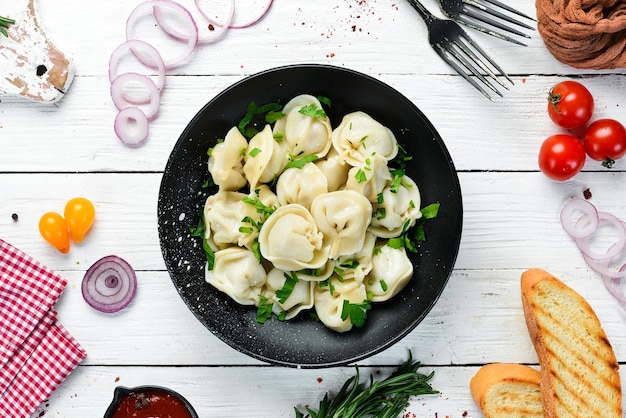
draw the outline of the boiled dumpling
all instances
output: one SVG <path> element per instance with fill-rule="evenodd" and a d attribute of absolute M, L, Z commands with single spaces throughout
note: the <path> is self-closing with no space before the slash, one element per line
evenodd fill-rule
<path fill-rule="evenodd" d="M 312 308 L 314 303 L 313 294 L 313 289 L 314 283 L 298 279 L 288 297 L 282 303 L 280 297 L 275 293 L 284 287 L 289 278 L 290 273 L 274 268 L 267 274 L 267 278 L 263 293 L 267 298 L 273 302 L 273 312 L 278 315 L 285 311 L 286 314 L 284 319 L 290 319 L 296 316 L 300 311 Z"/>
<path fill-rule="evenodd" d="M 339 257 L 335 262 L 335 266 L 334 270 L 336 275 L 344 280 L 354 279 L 355 281 L 362 282 L 372 269 L 372 259 L 377 237 L 370 233 L 366 233 L 364 244 L 359 251 L 352 255 Z"/>
<path fill-rule="evenodd" d="M 215 245 L 214 250 L 228 247 L 232 245 L 236 245 L 250 248 L 254 240 L 258 234 L 257 230 L 242 232 L 241 227 L 251 226 L 242 222 L 244 218 L 249 217 L 258 222 L 260 218 L 254 207 L 244 202 L 243 199 L 246 195 L 239 192 L 227 191 L 220 191 L 206 199 L 204 213 L 206 232 L 206 237 L 210 243 Z"/>
<path fill-rule="evenodd" d="M 314 163 L 307 163 L 301 168 L 292 167 L 285 170 L 279 178 L 276 185 L 276 192 L 280 205 L 285 205 L 291 203 L 298 203 L 310 209 L 312 200 L 317 196 L 328 191 L 328 183 L 326 178 L 320 169 Z"/>
<path fill-rule="evenodd" d="M 371 301 L 376 302 L 381 302 L 389 299 L 401 291 L 411 279 L 413 272 L 413 266 L 403 247 L 399 248 L 393 248 L 387 245 L 382 245 L 374 255 L 372 261 L 373 267 L 369 275 L 365 280 L 366 287 Z"/>
<path fill-rule="evenodd" d="M 270 215 L 264 223 L 259 234 L 258 241 L 261 254 L 276 267 L 288 271 L 296 271 L 304 269 L 315 269 L 323 267 L 328 259 L 328 248 L 323 245 L 323 235 L 319 230 L 311 214 L 304 206 L 297 204 L 290 204 L 280 207 Z"/>
<path fill-rule="evenodd" d="M 344 300 L 354 304 L 360 304 L 367 300 L 367 293 L 364 285 L 350 281 L 341 282 L 331 277 L 332 283 L 322 287 L 319 283 L 315 286 L 314 297 L 314 305 L 317 316 L 325 326 L 338 332 L 345 332 L 351 330 L 353 325 L 349 317 L 343 321 L 342 315 Z M 340 284 L 341 289 L 337 288 Z"/>
<path fill-rule="evenodd" d="M 388 160 L 394 159 L 398 152 L 398 147 L 396 139 L 393 133 L 386 127 L 364 112 L 358 111 L 344 116 L 340 125 L 332 132 L 332 141 L 335 148 L 344 160 L 351 165 L 356 166 L 363 165 L 368 157 L 375 155 Z"/>
<path fill-rule="evenodd" d="M 246 185 L 247 181 L 244 175 L 243 169 L 244 157 L 248 144 L 246 140 L 237 127 L 233 127 L 228 132 L 223 142 L 219 143 L 213 147 L 211 154 L 208 160 L 208 169 L 212 177 L 214 183 L 222 190 L 237 190 Z"/>
<path fill-rule="evenodd" d="M 325 114 L 318 116 L 311 116 L 302 112 L 303 108 L 313 111 L 317 110 L 322 111 L 322 105 L 316 97 L 307 94 L 303 94 L 295 97 L 286 104 L 283 109 L 285 116 L 277 121 L 274 127 L 274 133 L 283 138 L 282 145 L 287 148 L 290 154 L 299 158 L 304 156 L 315 155 L 321 158 L 327 154 L 331 146 L 331 140 L 332 128 L 329 119 Z"/>
<path fill-rule="evenodd" d="M 389 186 L 382 193 L 378 202 L 373 204 L 373 215 L 369 230 L 378 237 L 387 238 L 397 237 L 401 234 L 406 222 L 408 221 L 407 228 L 413 226 L 416 220 L 422 217 L 420 209 L 421 199 L 420 193 L 418 187 L 412 179 L 405 175 L 397 188 L 392 190 Z"/>
<path fill-rule="evenodd" d="M 372 207 L 370 202 L 363 195 L 351 190 L 343 190 L 319 195 L 313 201 L 311 207 L 311 213 L 317 225 L 324 236 L 324 244 L 330 247 L 329 258 L 336 258 L 342 255 L 352 254 L 360 250 L 364 243 L 367 227 L 371 219 Z"/>
<path fill-rule="evenodd" d="M 326 178 L 329 192 L 339 190 L 343 188 L 348 177 L 348 172 L 351 167 L 337 152 L 332 146 L 325 158 L 315 161 L 315 165 L 319 168 Z"/>
<path fill-rule="evenodd" d="M 274 138 L 270 125 L 266 125 L 264 129 L 256 134 L 249 142 L 245 158 L 245 162 L 243 170 L 252 191 L 261 183 L 266 183 L 271 181 L 279 175 L 288 163 L 288 156 L 285 151 Z"/>
<path fill-rule="evenodd" d="M 356 191 L 365 196 L 371 202 L 377 202 L 378 196 L 384 189 L 392 179 L 391 174 L 387 165 L 387 161 L 383 158 L 375 155 L 371 157 L 368 157 L 363 165 L 355 166 L 350 169 L 346 183 L 345 188 Z"/>
<path fill-rule="evenodd" d="M 257 305 L 262 288 L 266 281 L 266 274 L 265 270 L 251 251 L 240 247 L 229 247 L 229 248 L 215 252 L 213 270 L 205 269 L 205 278 L 207 282 L 219 290 L 225 293 L 238 303 L 245 305 Z"/>
<path fill-rule="evenodd" d="M 249 197 L 252 199 L 258 199 L 262 204 L 268 208 L 277 208 L 280 204 L 277 196 L 268 185 L 264 184 L 258 187 L 252 192 L 251 192 Z"/>

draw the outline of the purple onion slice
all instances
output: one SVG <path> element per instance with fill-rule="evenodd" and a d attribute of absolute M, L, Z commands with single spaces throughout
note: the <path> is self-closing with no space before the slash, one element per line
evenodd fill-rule
<path fill-rule="evenodd" d="M 127 307 L 134 297 L 136 293 L 137 285 L 136 274 L 132 267 L 123 259 L 114 255 L 110 255 L 102 258 L 94 263 L 87 271 L 83 279 L 81 288 L 84 299 L 91 307 L 101 312 L 108 313 L 115 313 Z"/>

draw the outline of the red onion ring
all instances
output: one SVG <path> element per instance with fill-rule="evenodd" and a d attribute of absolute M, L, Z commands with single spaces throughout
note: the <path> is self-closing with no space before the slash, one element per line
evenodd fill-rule
<path fill-rule="evenodd" d="M 185 27 L 189 28 L 189 34 L 182 35 L 170 25 L 165 23 L 166 19 L 160 19 L 159 26 L 168 34 L 186 43 L 182 52 L 176 57 L 168 59 L 163 59 L 166 69 L 170 69 L 179 65 L 186 61 L 197 45 L 198 41 L 198 30 L 195 21 L 189 11 L 178 3 L 171 0 L 147 0 L 135 7 L 128 19 L 126 25 L 126 39 L 131 41 L 134 37 L 132 32 L 137 20 L 148 10 L 154 15 L 154 10 L 163 7 L 173 10 L 186 23 Z M 142 50 L 131 49 L 137 58 L 146 65 L 152 67 L 157 64 L 152 57 L 144 54 Z M 177 36 L 172 35 L 177 32 Z"/>
<path fill-rule="evenodd" d="M 136 146 L 142 143 L 146 138 L 149 131 L 149 126 L 148 119 L 144 113 L 137 107 L 127 107 L 119 112 L 115 119 L 114 126 L 115 133 L 124 144 L 132 146 Z M 133 122 L 136 126 L 132 126 Z"/>
<path fill-rule="evenodd" d="M 605 285 L 607 289 L 612 296 L 616 298 L 622 307 L 622 308 L 626 309 L 626 293 L 624 288 L 623 290 L 623 281 L 621 278 L 602 276 Z M 626 263 L 617 272 L 626 274 Z"/>
<path fill-rule="evenodd" d="M 598 212 L 596 208 L 588 201 L 581 199 L 570 199 L 563 207 L 560 214 L 560 219 L 563 227 L 568 234 L 572 237 L 578 239 L 589 237 L 597 229 L 599 221 Z M 576 222 L 574 216 L 576 212 L 583 212 Z"/>
<path fill-rule="evenodd" d="M 199 42 L 207 43 L 214 42 L 222 38 L 229 28 L 233 21 L 235 10 L 235 0 L 230 0 L 230 5 L 226 19 L 222 22 L 216 23 L 216 20 L 210 16 L 208 12 L 204 9 L 202 5 L 200 4 L 201 0 L 195 0 L 196 7 L 202 16 L 212 25 L 213 25 L 213 29 L 209 31 L 209 36 L 204 36 L 199 38 Z"/>
<path fill-rule="evenodd" d="M 110 58 L 109 65 L 109 79 L 112 83 L 118 76 L 118 68 L 121 57 L 127 51 L 142 51 L 141 53 L 150 57 L 155 64 L 152 68 L 157 68 L 157 80 L 155 84 L 159 91 L 163 90 L 165 82 L 165 66 L 160 54 L 152 45 L 137 39 L 124 42 L 115 49 Z M 134 97 L 124 92 L 122 97 L 127 101 L 136 104 L 145 103 L 151 99 L 151 94 L 138 97 Z"/>
<path fill-rule="evenodd" d="M 233 29 L 242 29 L 247 28 L 256 24 L 266 16 L 270 9 L 273 3 L 273 0 L 268 0 L 264 7 L 259 15 L 247 22 L 237 24 L 231 23 L 226 27 Z M 204 13 L 203 14 L 210 22 L 216 26 L 225 26 L 227 23 L 222 23 Z M 202 8 L 198 4 L 199 0 L 196 0 L 196 4 L 198 8 L 202 14 Z"/>
<path fill-rule="evenodd" d="M 102 258 L 94 263 L 87 271 L 83 279 L 81 287 L 82 293 L 85 300 L 91 307 L 101 312 L 108 313 L 118 312 L 128 306 L 136 294 L 137 284 L 136 275 L 132 267 L 123 259 L 115 255 L 111 255 Z"/>
<path fill-rule="evenodd" d="M 618 240 L 608 248 L 604 254 L 593 251 L 590 247 L 591 235 L 584 238 L 575 239 L 576 244 L 583 254 L 596 261 L 606 261 L 618 255 L 626 246 L 626 229 L 622 221 L 613 215 L 603 212 L 598 212 L 598 218 L 599 222 L 598 226 L 603 223 L 608 223 L 615 227 L 618 234 Z"/>
<path fill-rule="evenodd" d="M 111 84 L 111 96 L 114 103 L 118 110 L 122 110 L 129 107 L 135 107 L 136 102 L 125 98 L 129 94 L 124 90 L 124 86 L 128 83 L 133 82 L 137 82 L 143 85 L 148 91 L 150 98 L 147 104 L 150 106 L 144 112 L 147 119 L 150 120 L 155 116 L 158 111 L 160 104 L 160 93 L 155 83 L 149 78 L 147 76 L 132 72 L 128 72 L 116 77 Z"/>

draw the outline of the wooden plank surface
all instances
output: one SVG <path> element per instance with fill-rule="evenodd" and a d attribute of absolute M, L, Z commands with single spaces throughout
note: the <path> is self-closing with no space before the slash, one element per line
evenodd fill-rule
<path fill-rule="evenodd" d="M 468 381 L 480 365 L 498 361 L 537 365 L 537 358 L 526 330 L 519 293 L 519 277 L 526 268 L 547 268 L 583 295 L 599 315 L 622 367 L 626 362 L 626 337 L 623 316 L 595 273 L 590 270 L 559 222 L 559 211 L 566 200 L 589 189 L 598 208 L 626 220 L 626 160 L 621 160 L 609 171 L 588 159 L 583 172 L 568 182 L 552 182 L 537 170 L 537 152 L 544 137 L 561 131 L 547 118 L 546 99 L 548 88 L 567 77 L 582 80 L 596 98 L 595 118 L 610 117 L 624 121 L 626 71 L 578 71 L 558 63 L 547 51 L 536 31 L 523 48 L 475 33 L 476 39 L 511 75 L 515 83 L 495 104 L 487 101 L 439 59 L 427 43 L 426 27 L 407 2 L 386 0 L 326 0 L 322 2 L 276 0 L 266 18 L 250 29 L 230 31 L 221 42 L 199 47 L 185 64 L 168 72 L 159 115 L 151 124 L 149 141 L 135 150 L 122 145 L 113 133 L 114 108 L 109 93 L 108 65 L 111 52 L 123 41 L 126 18 L 139 1 L 87 2 L 59 0 L 39 4 L 42 23 L 49 37 L 74 60 L 77 72 L 67 96 L 52 107 L 14 97 L 0 97 L 0 237 L 57 271 L 70 282 L 57 305 L 60 320 L 88 351 L 88 356 L 34 416 L 77 418 L 102 416 L 117 385 L 157 384 L 173 388 L 188 397 L 202 417 L 292 417 L 294 406 L 315 405 L 327 391 L 336 391 L 355 370 L 352 366 L 313 370 L 272 367 L 238 352 L 207 331 L 183 304 L 164 267 L 157 229 L 157 197 L 164 165 L 182 130 L 201 107 L 227 87 L 249 75 L 272 67 L 298 63 L 332 64 L 364 72 L 391 85 L 415 103 L 441 134 L 458 171 L 463 196 L 464 218 L 461 246 L 455 269 L 438 303 L 415 330 L 389 349 L 358 363 L 362 374 L 386 375 L 412 351 L 425 370 L 436 372 L 432 384 L 441 394 L 413 399 L 406 417 L 481 417 L 469 394 Z M 100 315 L 83 302 L 79 285 L 86 269 L 102 255 L 120 254 L 138 271 L 139 291 L 129 308 L 116 315 Z M 64 256 L 43 242 L 36 227 L 43 211 L 61 210 L 67 199 L 79 195 L 90 198 L 96 206 L 97 221 L 87 238 Z M 533 16 L 534 1 L 518 0 L 514 6 Z M 435 0 L 423 1 L 428 8 L 437 12 Z M 168 53 L 176 50 L 171 44 L 163 44 Z M 191 9 L 194 1 L 180 0 Z M 251 7 L 264 3 L 250 0 Z"/>

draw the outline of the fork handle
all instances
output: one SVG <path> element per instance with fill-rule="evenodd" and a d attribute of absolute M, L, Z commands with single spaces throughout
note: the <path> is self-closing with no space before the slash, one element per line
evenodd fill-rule
<path fill-rule="evenodd" d="M 435 20 L 434 15 L 419 2 L 419 0 L 408 0 L 408 1 L 411 5 L 420 15 L 424 21 L 428 24 L 429 24 Z"/>

